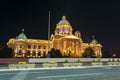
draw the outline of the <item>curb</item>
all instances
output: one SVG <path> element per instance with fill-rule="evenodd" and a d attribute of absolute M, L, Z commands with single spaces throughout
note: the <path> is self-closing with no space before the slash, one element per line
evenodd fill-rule
<path fill-rule="evenodd" d="M 0 71 L 19 71 L 32 70 L 43 70 L 56 69 L 72 69 L 85 68 L 94 68 L 103 67 L 107 67 L 120 66 L 120 65 L 109 65 L 105 66 L 87 66 L 75 67 L 47 67 L 43 68 L 45 67 L 41 68 L 27 68 L 15 69 L 0 69 Z"/>

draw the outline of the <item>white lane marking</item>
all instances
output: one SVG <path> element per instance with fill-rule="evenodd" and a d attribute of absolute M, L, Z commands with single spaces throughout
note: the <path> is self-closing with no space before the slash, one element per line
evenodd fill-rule
<path fill-rule="evenodd" d="M 13 74 L 17 74 L 15 73 L 4 73 L 0 74 L 1 75 Z"/>
<path fill-rule="evenodd" d="M 45 79 L 48 78 L 46 79 L 50 78 L 54 78 L 67 77 L 73 77 L 78 76 L 82 76 L 95 75 L 102 75 L 102 73 L 93 73 L 89 74 L 79 74 L 67 75 L 63 75 L 55 76 L 51 76 L 39 77 L 35 77 L 41 79 Z"/>
<path fill-rule="evenodd" d="M 13 74 L 17 74 L 17 72 L 15 72 L 7 73 L 9 72 L 0 74 L 1 75 L 8 75 Z M 29 74 L 34 73 L 34 74 L 37 73 L 46 73 L 42 71 L 43 72 L 29 72 Z M 22 71 L 22 72 L 18 74 L 26 74 L 26 73 Z"/>
<path fill-rule="evenodd" d="M 42 71 L 43 72 L 29 72 L 29 74 L 34 73 L 46 73 Z"/>
<path fill-rule="evenodd" d="M 24 80 L 26 76 L 29 71 L 23 71 L 25 72 L 21 71 L 20 72 L 15 75 L 15 76 L 10 79 L 11 80 Z M 23 75 L 23 73 L 24 73 L 24 74 Z"/>
<path fill-rule="evenodd" d="M 106 69 L 112 69 L 112 67 L 103 67 Z"/>

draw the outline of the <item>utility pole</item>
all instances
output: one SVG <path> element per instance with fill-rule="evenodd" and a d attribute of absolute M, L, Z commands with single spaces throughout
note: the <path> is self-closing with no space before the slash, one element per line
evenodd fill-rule
<path fill-rule="evenodd" d="M 48 52 L 47 57 L 49 57 L 50 45 L 50 11 L 49 11 L 48 24 Z"/>

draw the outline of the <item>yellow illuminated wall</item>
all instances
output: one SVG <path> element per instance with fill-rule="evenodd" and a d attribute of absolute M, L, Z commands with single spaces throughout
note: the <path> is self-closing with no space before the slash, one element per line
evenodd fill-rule
<path fill-rule="evenodd" d="M 48 54 L 48 49 L 52 49 L 52 48 L 57 49 L 59 49 L 61 52 L 63 56 L 67 56 L 70 55 L 72 57 L 81 57 L 82 55 L 82 54 L 86 48 L 91 47 L 94 51 L 96 56 L 102 56 L 101 49 L 102 45 L 98 43 L 94 38 L 91 42 L 92 43 L 84 43 L 81 37 L 81 35 L 80 31 L 76 31 L 74 35 L 72 32 L 73 30 L 71 25 L 68 20 L 67 20 L 65 16 L 64 17 L 63 15 L 62 20 L 60 20 L 56 26 L 55 33 L 51 35 L 49 42 L 50 47 L 48 48 L 48 40 L 32 39 L 28 39 L 24 33 L 23 31 L 17 38 L 11 38 L 7 44 L 9 47 L 13 49 L 14 53 L 13 52 L 14 57 L 43 57 Z"/>

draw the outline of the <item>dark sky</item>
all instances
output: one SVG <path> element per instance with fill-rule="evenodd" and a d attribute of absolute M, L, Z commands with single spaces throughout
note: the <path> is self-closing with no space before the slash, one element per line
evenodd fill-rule
<path fill-rule="evenodd" d="M 62 16 L 65 15 L 71 24 L 73 28 L 73 33 L 77 30 L 79 30 L 81 32 L 82 36 L 84 42 L 90 42 L 92 39 L 92 35 L 95 35 L 96 40 L 102 44 L 103 46 L 103 50 L 105 50 L 110 51 L 113 47 L 120 46 L 120 28 L 119 30 L 120 22 L 120 7 L 119 2 L 114 2 L 110 0 L 109 2 L 101 1 L 96 0 L 96 2 L 89 0 L 88 1 L 86 0 L 80 1 L 82 0 L 32 0 L 34 1 L 27 0 L 29 1 L 23 0 L 13 0 L 15 1 L 7 0 L 3 0 L 5 1 L 0 1 L 0 44 L 2 45 L 6 45 L 7 41 L 11 38 L 14 38 L 20 34 L 23 27 L 25 30 L 25 34 L 26 34 L 28 38 L 43 39 L 47 39 L 48 16 L 49 9 L 51 12 L 51 33 L 54 33 L 55 28 L 57 23 L 60 21 Z"/>

